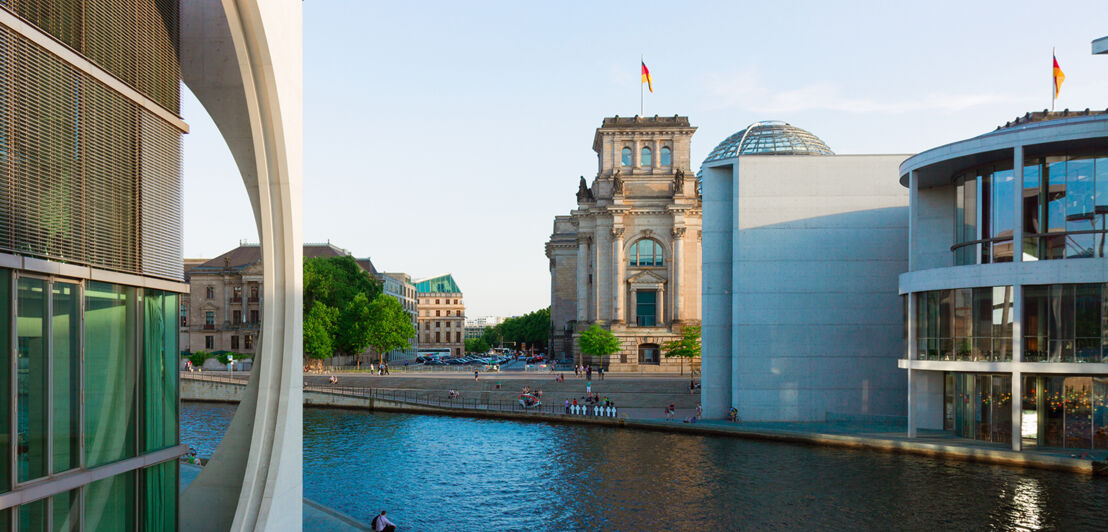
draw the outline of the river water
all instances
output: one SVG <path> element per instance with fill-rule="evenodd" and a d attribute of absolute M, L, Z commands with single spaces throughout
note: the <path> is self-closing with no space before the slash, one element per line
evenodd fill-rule
<path fill-rule="evenodd" d="M 304 495 L 366 522 L 382 509 L 405 530 L 686 530 L 715 531 L 744 529 L 921 530 L 1046 529 L 1091 530 L 1108 528 L 1103 505 L 1108 499 L 1108 480 L 1068 473 L 1018 469 L 915 456 L 602 427 L 306 408 L 304 412 Z M 181 440 L 208 457 L 221 438 L 234 410 L 234 405 L 183 403 Z"/>

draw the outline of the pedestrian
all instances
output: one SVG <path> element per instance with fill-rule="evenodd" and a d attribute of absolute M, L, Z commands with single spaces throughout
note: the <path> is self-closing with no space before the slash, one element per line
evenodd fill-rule
<path fill-rule="evenodd" d="M 670 406 L 666 406 L 664 410 L 665 420 L 670 422 L 673 418 L 673 411 L 672 411 Z"/>
<path fill-rule="evenodd" d="M 474 378 L 476 382 L 478 379 L 479 372 L 476 368 L 474 371 Z"/>
<path fill-rule="evenodd" d="M 591 381 L 592 370 L 591 365 L 586 365 L 585 369 L 586 379 Z"/>
<path fill-rule="evenodd" d="M 580 376 L 580 365 L 575 363 L 574 368 L 575 377 L 576 376 Z"/>
<path fill-rule="evenodd" d="M 599 379 L 603 381 L 604 379 L 604 371 L 603 367 L 598 367 L 598 371 Z"/>
<path fill-rule="evenodd" d="M 396 525 L 386 518 L 386 511 L 382 510 L 379 515 L 374 518 L 371 524 L 371 526 L 375 532 L 394 532 L 396 529 Z"/>
<path fill-rule="evenodd" d="M 566 415 L 570 413 L 570 403 L 569 399 L 566 399 L 564 405 Z"/>
<path fill-rule="evenodd" d="M 701 404 L 698 403 L 696 407 L 694 419 L 698 420 L 701 418 L 702 414 L 702 408 Z"/>
<path fill-rule="evenodd" d="M 587 381 L 586 386 L 587 390 L 587 394 L 591 396 L 591 381 Z"/>
<path fill-rule="evenodd" d="M 578 406 L 578 403 L 576 398 L 575 397 L 572 401 L 572 406 L 574 407 Z"/>

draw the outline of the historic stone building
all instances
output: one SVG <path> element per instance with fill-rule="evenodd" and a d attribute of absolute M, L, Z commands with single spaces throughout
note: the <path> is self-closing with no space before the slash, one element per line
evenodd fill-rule
<path fill-rule="evenodd" d="M 577 194 L 578 208 L 566 216 L 555 217 L 554 231 L 546 247 L 551 273 L 551 354 L 560 360 L 582 360 L 576 342 L 581 332 L 594 323 L 611 330 L 622 342 L 622 351 L 603 360 L 583 360 L 613 370 L 678 371 L 683 361 L 663 358 L 660 346 L 679 337 L 683 326 L 700 324 L 700 264 L 701 200 L 690 167 L 690 141 L 695 130 L 686 117 L 606 117 L 594 136 L 593 148 L 598 156 L 598 171 L 590 186 L 582 176 Z"/>
<path fill-rule="evenodd" d="M 244 244 L 202 264 L 192 266 L 188 271 L 189 295 L 182 300 L 180 323 L 181 343 L 194 351 L 229 351 L 246 355 L 252 358 L 256 348 L 256 340 L 260 329 L 263 303 L 261 247 L 257 244 Z M 303 245 L 303 258 L 349 256 L 348 251 L 328 243 Z M 373 277 L 377 272 L 369 259 L 356 259 L 361 267 Z"/>
<path fill-rule="evenodd" d="M 462 292 L 450 274 L 416 281 L 418 320 L 417 337 L 420 352 L 447 352 L 452 356 L 461 356 L 464 351 L 465 310 Z"/>

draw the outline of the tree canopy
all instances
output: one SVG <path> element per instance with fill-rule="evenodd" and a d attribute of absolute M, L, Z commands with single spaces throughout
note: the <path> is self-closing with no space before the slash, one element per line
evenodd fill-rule
<path fill-rule="evenodd" d="M 545 351 L 551 326 L 550 309 L 548 307 L 517 317 L 509 318 L 497 326 L 486 329 L 482 337 L 489 345 L 497 345 L 512 344 L 518 347 L 526 346 L 541 351 Z"/>
<path fill-rule="evenodd" d="M 403 349 L 409 347 L 409 340 L 417 334 L 409 316 L 399 301 L 392 297 L 385 294 L 379 294 L 368 306 L 368 312 L 366 318 L 368 345 L 374 348 L 379 356 L 379 362 L 383 361 L 384 354 L 394 350 Z"/>
<path fill-rule="evenodd" d="M 475 353 L 484 353 L 489 351 L 490 347 L 489 343 L 482 337 L 470 338 L 465 340 L 465 348 L 466 352 Z"/>
<path fill-rule="evenodd" d="M 349 256 L 307 258 L 304 262 L 304 352 L 314 358 L 328 358 L 336 352 L 353 355 L 358 355 L 370 345 L 370 304 L 381 292 L 380 283 L 358 265 L 354 258 Z"/>
<path fill-rule="evenodd" d="M 691 365 L 693 359 L 701 356 L 701 327 L 697 325 L 685 327 L 682 331 L 682 338 L 680 339 L 665 343 L 662 347 L 663 355 L 668 358 L 677 357 L 684 359 L 689 359 Z M 681 369 L 683 375 L 684 363 L 682 360 Z"/>
<path fill-rule="evenodd" d="M 582 353 L 587 355 L 599 357 L 611 355 L 620 351 L 621 347 L 619 340 L 609 331 L 600 327 L 594 323 L 590 328 L 583 332 L 580 337 L 578 343 Z"/>

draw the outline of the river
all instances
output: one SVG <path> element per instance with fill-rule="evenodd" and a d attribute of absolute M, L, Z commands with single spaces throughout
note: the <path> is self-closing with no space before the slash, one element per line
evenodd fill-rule
<path fill-rule="evenodd" d="M 1061 472 L 1028 470 L 917 456 L 591 426 L 308 408 L 304 412 L 304 495 L 368 523 L 382 508 L 404 530 L 631 530 L 846 529 L 857 530 L 1104 529 L 1106 521 L 1100 506 L 1108 497 L 1108 480 Z M 181 440 L 208 457 L 226 430 L 235 405 L 183 403 Z"/>

